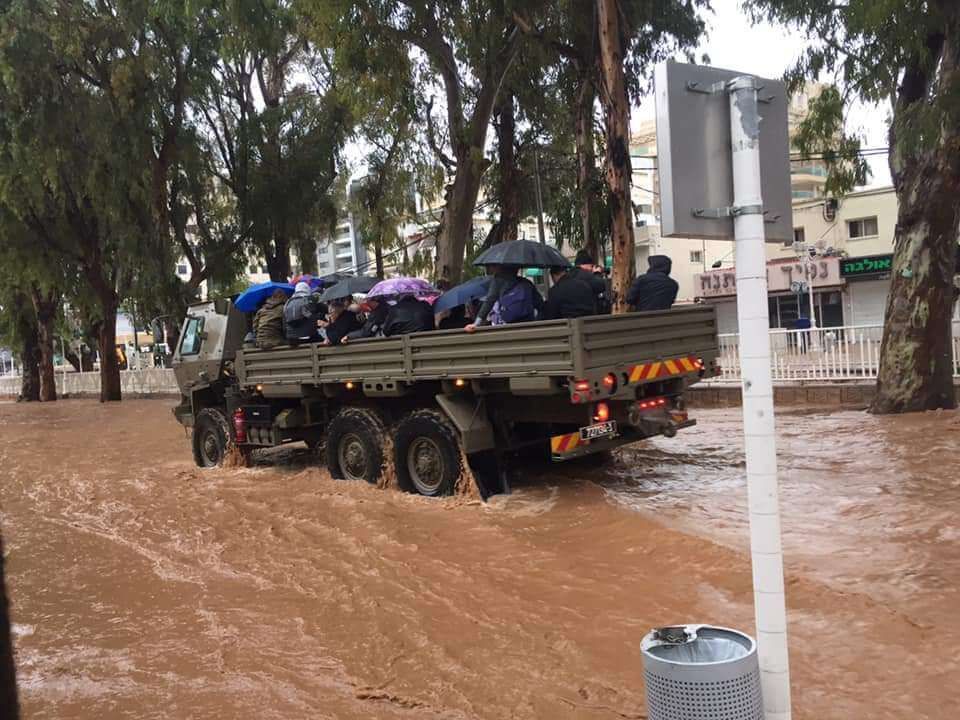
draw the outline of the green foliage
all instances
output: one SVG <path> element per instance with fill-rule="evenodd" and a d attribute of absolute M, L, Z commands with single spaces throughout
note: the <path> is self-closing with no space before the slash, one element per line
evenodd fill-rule
<path fill-rule="evenodd" d="M 786 77 L 792 89 L 800 88 L 807 79 L 830 77 L 839 88 L 839 93 L 827 93 L 823 101 L 813 106 L 810 121 L 804 124 L 804 138 L 810 147 L 833 145 L 837 161 L 831 164 L 840 173 L 831 180 L 834 191 L 846 190 L 863 177 L 852 156 L 859 146 L 855 139 L 842 134 L 838 147 L 835 137 L 841 128 L 844 109 L 856 98 L 869 103 L 883 103 L 894 109 L 891 121 L 891 169 L 896 183 L 903 157 L 936 151 L 943 141 L 942 129 L 960 125 L 960 77 L 942 77 L 941 57 L 946 37 L 956 44 L 958 6 L 951 0 L 852 0 L 841 4 L 827 0 L 749 0 L 746 4 L 755 19 L 781 23 L 804 32 L 811 42 Z"/>

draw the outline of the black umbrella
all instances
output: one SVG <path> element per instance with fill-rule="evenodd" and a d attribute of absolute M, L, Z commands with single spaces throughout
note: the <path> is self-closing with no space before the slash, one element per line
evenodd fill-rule
<path fill-rule="evenodd" d="M 375 277 L 361 276 L 345 278 L 325 290 L 321 295 L 321 301 L 328 302 L 346 298 L 356 294 L 364 294 L 368 292 L 376 285 L 379 280 Z"/>
<path fill-rule="evenodd" d="M 560 252 L 551 246 L 530 240 L 518 240 L 499 243 L 486 250 L 472 263 L 477 266 L 496 265 L 507 265 L 523 267 L 567 267 L 571 264 Z"/>

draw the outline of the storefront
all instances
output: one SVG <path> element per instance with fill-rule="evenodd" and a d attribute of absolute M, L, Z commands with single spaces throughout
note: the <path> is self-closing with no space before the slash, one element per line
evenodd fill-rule
<path fill-rule="evenodd" d="M 799 318 L 809 317 L 810 301 L 809 289 L 804 292 L 803 287 L 812 288 L 814 311 L 818 327 L 836 327 L 844 324 L 844 281 L 840 274 L 840 259 L 836 257 L 818 257 L 805 263 L 800 260 L 784 259 L 772 260 L 767 263 L 768 295 L 770 327 L 795 329 Z M 737 332 L 736 297 L 736 268 L 720 268 L 696 275 L 695 282 L 698 292 L 698 300 L 715 304 L 717 308 L 719 332 L 724 333 Z"/>
<path fill-rule="evenodd" d="M 890 282 L 890 275 L 892 264 L 892 255 L 888 254 L 843 259 L 840 264 L 840 273 L 847 286 L 845 315 L 849 325 L 878 325 L 883 323 Z"/>

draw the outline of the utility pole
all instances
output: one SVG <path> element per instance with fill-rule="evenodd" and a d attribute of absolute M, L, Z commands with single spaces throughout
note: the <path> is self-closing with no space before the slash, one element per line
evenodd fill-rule
<path fill-rule="evenodd" d="M 729 101 L 734 193 L 733 214 L 736 259 L 737 311 L 740 332 L 745 453 L 757 641 L 763 699 L 766 720 L 790 720 L 791 710 L 785 598 L 779 504 L 776 445 L 769 331 L 768 291 L 759 139 L 758 80 L 751 76 L 739 76 L 726 84 Z"/>

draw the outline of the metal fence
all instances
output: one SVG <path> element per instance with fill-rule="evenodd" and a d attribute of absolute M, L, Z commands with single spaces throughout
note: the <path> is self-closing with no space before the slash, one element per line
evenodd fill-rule
<path fill-rule="evenodd" d="M 822 380 L 864 380 L 877 379 L 883 327 L 878 324 L 833 327 L 814 330 L 770 329 L 772 374 L 775 381 Z M 733 333 L 719 335 L 721 374 L 714 382 L 739 382 L 741 378 L 739 347 L 739 334 Z M 952 352 L 954 376 L 960 378 L 960 323 L 954 322 Z"/>

